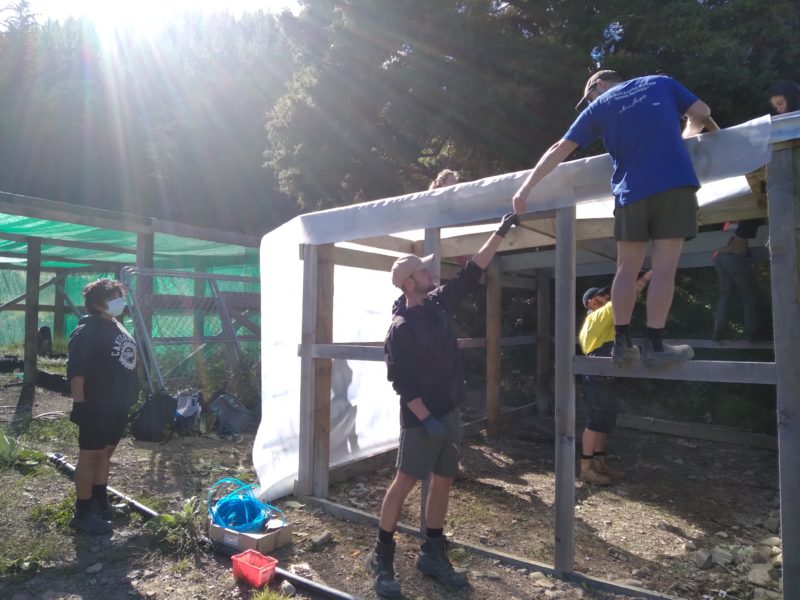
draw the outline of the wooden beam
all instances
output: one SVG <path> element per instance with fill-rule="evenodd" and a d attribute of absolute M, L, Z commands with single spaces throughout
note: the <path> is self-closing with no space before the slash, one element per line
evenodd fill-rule
<path fill-rule="evenodd" d="M 574 568 L 575 446 L 575 389 L 572 362 L 575 352 L 575 267 L 575 206 L 558 209 L 556 219 L 557 242 L 556 250 L 555 349 L 555 570 L 560 574 L 572 572 Z"/>
<path fill-rule="evenodd" d="M 31 416 L 34 399 L 37 373 L 38 337 L 38 312 L 40 281 L 41 249 L 41 241 L 36 238 L 28 238 L 27 243 L 26 303 L 24 320 L 25 326 L 23 385 L 15 416 L 16 419 L 24 419 Z"/>
<path fill-rule="evenodd" d="M 149 274 L 138 273 L 136 295 L 140 303 L 142 317 L 148 338 L 152 336 L 152 316 L 153 308 L 151 302 L 151 297 L 153 293 L 153 277 Z M 136 261 L 136 267 L 140 270 L 152 270 L 154 266 L 153 264 L 154 254 L 154 237 L 152 233 L 137 233 Z"/>
<path fill-rule="evenodd" d="M 550 291 L 550 274 L 549 269 L 540 268 L 536 270 L 536 288 L 537 292 L 536 299 L 537 320 L 536 335 L 536 386 L 545 389 L 550 378 L 552 369 L 551 360 L 552 318 Z M 543 393 L 536 394 L 537 409 L 538 415 L 547 415 L 549 408 L 547 398 Z"/>
<path fill-rule="evenodd" d="M 618 367 L 611 362 L 611 358 L 599 357 L 575 356 L 573 362 L 575 374 L 598 375 L 617 377 L 623 377 L 685 381 L 696 381 L 767 384 L 776 384 L 776 374 L 775 363 L 769 362 L 721 361 L 694 360 L 678 365 L 660 368 L 649 368 L 640 363 Z"/>
<path fill-rule="evenodd" d="M 328 359 L 314 359 L 314 374 L 315 390 L 314 394 L 313 449 L 313 482 L 312 489 L 315 496 L 323 498 L 328 497 L 330 455 L 331 395 L 332 361 Z M 316 293 L 316 313 L 315 342 L 324 344 L 332 342 L 333 336 L 334 267 L 333 256 L 333 244 L 318 246 L 318 259 Z"/>
<path fill-rule="evenodd" d="M 499 435 L 500 417 L 501 363 L 501 345 L 502 307 L 501 303 L 502 291 L 500 283 L 498 261 L 492 261 L 486 270 L 487 283 L 486 288 L 486 399 L 487 433 L 491 438 Z"/>
<path fill-rule="evenodd" d="M 680 422 L 626 414 L 620 414 L 617 418 L 616 426 L 663 434 L 725 443 L 738 444 L 770 450 L 777 450 L 777 436 L 755 433 L 701 423 Z"/>
<path fill-rule="evenodd" d="M 370 237 L 353 240 L 350 243 L 397 252 L 404 254 L 409 254 L 413 253 L 413 242 L 406 239 L 388 235 L 384 236 Z"/>
<path fill-rule="evenodd" d="M 100 269 L 106 271 L 115 271 L 123 265 L 123 263 L 92 258 L 93 259 L 80 260 L 62 256 L 45 254 L 42 254 L 40 249 L 40 262 L 48 262 L 69 263 L 79 265 L 90 265 L 96 269 Z M 16 252 L 0 252 L 0 257 L 12 258 L 16 259 L 27 260 L 27 254 Z"/>
<path fill-rule="evenodd" d="M 297 495 L 309 495 L 313 494 L 315 467 L 314 463 L 315 453 L 315 444 L 314 433 L 317 428 L 315 422 L 315 396 L 316 390 L 314 360 L 312 356 L 312 347 L 316 340 L 317 306 L 318 297 L 316 291 L 318 279 L 318 246 L 304 244 L 301 248 L 303 257 L 303 284 L 300 362 L 300 418 L 298 442 L 299 446 L 299 456 L 297 490 Z"/>
<path fill-rule="evenodd" d="M 392 256 L 355 250 L 346 248 L 335 247 L 333 257 L 336 265 L 375 270 L 389 272 L 396 258 Z"/>
<path fill-rule="evenodd" d="M 71 240 L 51 238 L 39 238 L 43 246 L 57 246 L 70 248 L 85 249 L 101 252 L 105 252 L 117 254 L 128 254 L 135 255 L 135 249 L 129 247 L 97 242 L 86 242 Z M 16 234 L 0 231 L 0 239 L 21 242 L 26 242 L 28 236 Z M 79 262 L 78 258 L 73 260 Z"/>
<path fill-rule="evenodd" d="M 800 353 L 798 345 L 800 338 L 800 273 L 797 266 L 800 261 L 800 149 L 796 147 L 775 151 L 767 168 L 770 247 L 772 257 L 771 266 L 772 307 L 774 334 L 779 458 L 779 472 L 781 532 L 783 555 L 783 598 L 800 598 L 800 513 L 796 510 L 800 499 L 800 416 Z"/>
<path fill-rule="evenodd" d="M 424 256 L 434 254 L 434 261 L 427 269 L 436 282 L 440 281 L 442 272 L 441 267 L 441 233 L 439 229 L 426 229 L 424 234 L 423 251 Z"/>
<path fill-rule="evenodd" d="M 0 213 L 57 221 L 101 228 L 111 230 L 150 234 L 160 233 L 205 240 L 215 242 L 257 248 L 260 244 L 260 236 L 224 231 L 206 227 L 190 225 L 75 204 L 4 192 L 0 192 Z"/>
<path fill-rule="evenodd" d="M 66 339 L 65 322 L 65 300 L 62 286 L 55 286 L 55 294 L 53 314 L 53 339 Z M 66 273 L 63 269 L 56 272 L 56 278 L 61 281 L 65 281 Z"/>

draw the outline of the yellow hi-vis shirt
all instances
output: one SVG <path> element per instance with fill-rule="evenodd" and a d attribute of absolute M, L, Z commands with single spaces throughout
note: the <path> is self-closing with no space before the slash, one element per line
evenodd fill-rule
<path fill-rule="evenodd" d="M 579 335 L 579 340 L 582 351 L 584 355 L 588 355 L 606 343 L 615 339 L 615 327 L 611 302 L 607 302 L 604 306 L 588 314 L 581 328 Z"/>

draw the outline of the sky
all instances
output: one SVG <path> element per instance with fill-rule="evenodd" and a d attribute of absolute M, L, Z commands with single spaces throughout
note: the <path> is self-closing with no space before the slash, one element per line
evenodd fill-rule
<path fill-rule="evenodd" d="M 41 24 L 49 19 L 62 20 L 71 17 L 88 17 L 102 27 L 137 29 L 144 32 L 160 27 L 176 15 L 184 13 L 213 12 L 221 12 L 225 11 L 238 15 L 244 12 L 254 12 L 261 10 L 268 12 L 280 12 L 285 9 L 297 12 L 299 0 L 111 0 L 29 0 L 30 7 Z"/>

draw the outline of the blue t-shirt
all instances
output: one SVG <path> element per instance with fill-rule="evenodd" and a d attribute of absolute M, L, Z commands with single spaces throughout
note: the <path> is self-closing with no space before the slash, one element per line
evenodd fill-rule
<path fill-rule="evenodd" d="M 700 187 L 680 130 L 680 118 L 698 98 L 674 79 L 664 76 L 645 76 L 623 82 L 597 97 L 579 116 L 563 137 L 584 147 L 600 137 L 616 168 L 610 182 L 617 206 L 625 205 L 673 188 L 685 186 Z"/>

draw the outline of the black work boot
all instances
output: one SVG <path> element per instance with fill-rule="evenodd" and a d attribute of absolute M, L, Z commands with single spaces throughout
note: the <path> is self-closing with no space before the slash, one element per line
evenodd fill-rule
<path fill-rule="evenodd" d="M 387 544 L 377 541 L 375 547 L 367 557 L 366 564 L 367 569 L 372 575 L 374 582 L 374 590 L 380 596 L 390 598 L 398 598 L 401 594 L 400 584 L 395 577 L 394 566 L 395 542 Z"/>
<path fill-rule="evenodd" d="M 467 585 L 468 582 L 465 573 L 455 570 L 447 556 L 447 539 L 444 535 L 440 537 L 426 537 L 424 542 L 421 546 L 421 551 L 416 560 L 416 566 L 419 571 L 426 575 L 432 576 L 445 585 L 453 587 L 461 587 Z"/>

